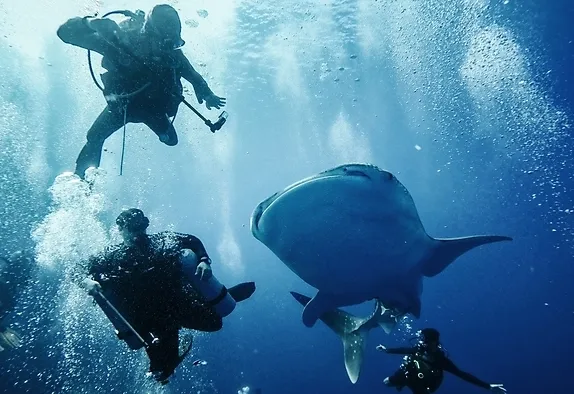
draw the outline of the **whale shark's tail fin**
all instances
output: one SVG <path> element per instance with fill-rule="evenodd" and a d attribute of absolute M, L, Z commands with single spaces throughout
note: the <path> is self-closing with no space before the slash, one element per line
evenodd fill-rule
<path fill-rule="evenodd" d="M 447 239 L 433 239 L 433 245 L 430 253 L 422 263 L 422 274 L 428 277 L 432 277 L 440 273 L 457 258 L 468 251 L 476 247 L 486 244 L 503 241 L 511 241 L 512 237 L 489 235 L 484 236 L 475 236 Z"/>
<path fill-rule="evenodd" d="M 349 378 L 353 384 L 358 380 L 363 360 L 363 356 L 366 345 L 367 333 L 373 328 L 378 327 L 380 317 L 383 313 L 384 309 L 381 304 L 377 302 L 375 311 L 369 318 L 359 318 L 352 315 L 339 309 L 332 310 L 321 315 L 319 319 L 323 322 L 336 333 L 337 333 L 343 342 L 345 367 Z M 304 306 L 312 299 L 296 292 L 291 292 L 292 296 L 302 305 Z"/>

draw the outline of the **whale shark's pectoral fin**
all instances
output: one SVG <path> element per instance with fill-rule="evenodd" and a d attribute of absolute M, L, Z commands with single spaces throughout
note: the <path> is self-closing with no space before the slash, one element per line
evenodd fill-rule
<path fill-rule="evenodd" d="M 323 293 L 320 290 L 305 306 L 302 314 L 302 318 L 304 325 L 308 327 L 312 327 L 321 316 L 326 312 L 330 311 L 334 309 L 338 306 L 336 302 L 335 297 L 331 295 Z"/>
<path fill-rule="evenodd" d="M 446 239 L 433 239 L 433 243 L 430 254 L 426 257 L 421 266 L 423 275 L 427 277 L 432 277 L 437 275 L 441 272 L 457 258 L 466 252 L 474 248 L 485 244 L 503 241 L 511 241 L 512 237 L 488 235 L 486 236 L 476 236 Z"/>
<path fill-rule="evenodd" d="M 356 330 L 367 323 L 368 325 L 368 320 L 357 318 L 346 312 L 336 308 L 328 310 L 319 316 L 319 320 L 321 320 L 339 336 L 343 336 L 347 333 Z M 311 301 L 311 298 L 296 292 L 291 291 L 291 295 L 304 307 Z M 368 328 L 373 328 L 377 325 L 375 321 Z"/>

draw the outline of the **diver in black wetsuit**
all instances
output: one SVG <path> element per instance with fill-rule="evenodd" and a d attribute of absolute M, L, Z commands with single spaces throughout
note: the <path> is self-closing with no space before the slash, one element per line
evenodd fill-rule
<path fill-rule="evenodd" d="M 193 67 L 180 48 L 184 45 L 185 41 L 181 37 L 181 22 L 177 11 L 168 4 L 155 5 L 146 17 L 142 12 L 130 13 L 130 20 L 118 24 L 109 18 L 83 17 L 71 18 L 58 28 L 57 36 L 66 43 L 103 54 L 102 66 L 107 70 L 102 76 L 103 90 L 107 105 L 87 132 L 87 141 L 77 158 L 75 173 L 83 179 L 85 170 L 92 166 L 99 168 L 104 141 L 127 123 L 144 123 L 157 135 L 160 141 L 169 146 L 178 144 L 178 137 L 170 117 L 174 117 L 183 98 L 182 77 L 193 85 L 199 104 L 205 102 L 207 109 L 224 107 L 226 99 L 215 95 L 204 79 Z"/>
<path fill-rule="evenodd" d="M 424 394 L 433 393 L 441 386 L 444 370 L 468 382 L 496 393 L 505 393 L 506 391 L 502 384 L 489 384 L 458 368 L 446 355 L 439 341 L 439 332 L 432 328 L 426 328 L 418 332 L 419 341 L 414 347 L 388 348 L 383 345 L 378 345 L 376 349 L 391 354 L 398 354 L 405 355 L 404 362 L 394 374 L 383 381 L 389 387 L 394 387 L 399 391 L 406 387 L 410 388 L 413 394 Z"/>
<path fill-rule="evenodd" d="M 208 332 L 219 331 L 222 327 L 222 319 L 217 313 L 212 304 L 208 303 L 192 285 L 189 277 L 195 275 L 207 280 L 212 275 L 210 259 L 201 241 L 196 236 L 166 231 L 149 235 L 145 233 L 150 222 L 141 210 L 132 208 L 122 212 L 115 221 L 124 240 L 121 244 L 110 247 L 102 253 L 91 258 L 88 264 L 89 277 L 82 282 L 90 294 L 101 291 L 141 337 L 149 340 L 150 345 L 146 349 L 150 362 L 149 372 L 160 382 L 165 382 L 182 360 L 183 356 L 179 354 L 179 328 L 187 328 Z M 227 290 L 236 302 L 249 298 L 255 289 L 255 285 L 250 281 Z M 195 253 L 199 262 L 191 274 L 181 261 L 181 249 L 189 249 Z"/>

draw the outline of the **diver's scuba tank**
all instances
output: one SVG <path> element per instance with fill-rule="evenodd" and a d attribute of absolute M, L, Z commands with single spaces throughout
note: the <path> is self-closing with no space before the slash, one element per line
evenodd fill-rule
<path fill-rule="evenodd" d="M 199 291 L 209 304 L 213 306 L 216 312 L 220 317 L 224 317 L 230 314 L 234 309 L 236 305 L 236 301 L 234 299 L 228 292 L 227 288 L 217 280 L 213 273 L 209 279 L 200 279 L 195 273 L 199 262 L 196 254 L 191 249 L 183 249 L 181 253 L 181 261 L 183 269 L 186 274 L 192 282 L 193 286 Z"/>

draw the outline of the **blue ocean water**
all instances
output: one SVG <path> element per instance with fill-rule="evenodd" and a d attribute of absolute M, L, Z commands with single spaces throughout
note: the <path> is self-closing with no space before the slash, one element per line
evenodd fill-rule
<path fill-rule="evenodd" d="M 24 333 L 25 346 L 0 355 L 0 391 L 8 393 L 235 393 L 242 387 L 261 388 L 263 393 L 363 393 L 394 392 L 381 384 L 398 366 L 401 358 L 376 352 L 376 344 L 401 345 L 419 328 L 437 327 L 452 359 L 460 368 L 492 383 L 504 383 L 509 393 L 574 392 L 569 369 L 574 318 L 572 135 L 574 36 L 570 24 L 574 8 L 570 2 L 459 0 L 440 1 L 388 0 L 259 2 L 255 1 L 172 1 L 184 22 L 185 52 L 216 93 L 228 98 L 229 122 L 214 135 L 189 111 L 182 107 L 175 122 L 181 141 L 176 147 L 163 146 L 147 128 L 131 124 L 127 128 L 123 176 L 119 176 L 122 135 L 118 131 L 106 143 L 101 172 L 92 192 L 58 175 L 72 169 L 88 128 L 105 104 L 89 75 L 85 51 L 61 43 L 54 32 L 69 17 L 126 8 L 149 10 L 155 2 L 115 1 L 29 1 L 0 3 L 1 20 L 0 159 L 0 243 L 3 254 L 26 247 L 38 253 L 38 270 L 12 316 L 12 324 Z M 371 331 L 360 381 L 353 386 L 346 376 L 340 339 L 322 324 L 307 329 L 301 322 L 301 308 L 288 293 L 293 290 L 312 295 L 313 291 L 249 233 L 249 215 L 260 201 L 293 182 L 343 162 L 372 162 L 394 173 L 411 192 L 428 233 L 438 238 L 483 233 L 510 234 L 514 242 L 480 248 L 462 257 L 439 276 L 424 281 L 422 318 L 408 320 L 393 334 Z M 112 221 L 123 207 L 139 206 L 151 217 L 151 232 L 168 228 L 200 236 L 211 254 L 217 276 L 228 284 L 254 279 L 259 289 L 226 320 L 222 332 L 197 335 L 195 351 L 167 387 L 157 388 L 144 379 L 145 355 L 131 352 L 116 340 L 107 321 L 70 279 L 76 263 L 119 238 Z M 479 389 L 448 375 L 438 393 L 479 393 Z M 360 316 L 371 312 L 371 304 L 346 309 Z M 361 261 L 350 261 L 342 270 L 361 269 Z M 196 357 L 207 361 L 207 365 L 191 366 Z M 214 120 L 217 112 L 200 110 Z M 196 105 L 191 87 L 187 98 Z"/>

